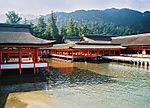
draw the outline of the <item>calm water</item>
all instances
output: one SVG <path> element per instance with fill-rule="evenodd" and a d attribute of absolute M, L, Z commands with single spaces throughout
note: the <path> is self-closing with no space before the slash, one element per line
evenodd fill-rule
<path fill-rule="evenodd" d="M 125 64 L 109 63 L 91 63 L 77 62 L 73 63 L 56 60 L 49 60 L 50 65 L 52 73 L 52 77 L 53 82 L 49 82 L 51 83 L 47 91 L 48 94 L 53 98 L 64 104 L 65 104 L 65 108 L 150 108 L 150 70 L 143 68 Z"/>

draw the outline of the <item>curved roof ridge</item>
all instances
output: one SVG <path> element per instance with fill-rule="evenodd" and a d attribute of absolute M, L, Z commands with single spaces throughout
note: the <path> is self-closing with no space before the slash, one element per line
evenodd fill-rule
<path fill-rule="evenodd" d="M 38 38 L 34 36 L 29 32 L 0 32 L 0 44 L 8 44 L 6 43 L 13 44 L 48 44 L 54 42 L 54 40 L 47 40 Z"/>
<path fill-rule="evenodd" d="M 120 36 L 116 37 L 112 37 L 112 39 L 116 39 L 129 38 L 133 38 L 143 36 L 150 36 L 150 33 L 143 33 L 145 34 L 140 34 L 132 35 Z"/>

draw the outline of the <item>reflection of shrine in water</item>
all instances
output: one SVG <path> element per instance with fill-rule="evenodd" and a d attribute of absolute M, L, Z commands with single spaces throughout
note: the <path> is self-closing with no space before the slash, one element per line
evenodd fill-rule
<path fill-rule="evenodd" d="M 103 75 L 99 73 L 97 73 L 93 71 L 87 70 L 86 68 L 82 69 L 78 68 L 79 66 L 77 65 L 81 65 L 81 63 L 77 63 L 76 66 L 74 63 L 66 61 L 58 60 L 60 59 L 54 60 L 55 59 L 50 59 L 49 61 L 51 73 L 51 80 L 55 82 L 55 84 L 54 85 L 58 87 L 59 86 L 77 86 L 93 84 L 111 83 L 115 83 L 116 81 L 112 79 L 112 77 L 107 75 Z"/>
<path fill-rule="evenodd" d="M 73 63 L 59 60 L 50 60 L 49 63 L 50 67 L 52 67 L 56 69 L 58 71 L 65 74 L 69 74 L 73 73 L 73 72 L 75 68 L 73 65 Z"/>

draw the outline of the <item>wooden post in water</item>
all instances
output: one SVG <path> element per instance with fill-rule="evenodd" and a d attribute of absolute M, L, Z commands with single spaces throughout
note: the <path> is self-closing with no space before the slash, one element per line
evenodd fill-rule
<path fill-rule="evenodd" d="M 133 61 L 133 65 L 136 65 L 136 61 Z"/>
<path fill-rule="evenodd" d="M 139 66 L 140 62 L 138 60 L 137 62 L 137 66 Z"/>
<path fill-rule="evenodd" d="M 147 61 L 144 62 L 144 67 L 147 67 Z"/>
<path fill-rule="evenodd" d="M 149 67 L 149 61 L 147 61 L 147 67 Z"/>

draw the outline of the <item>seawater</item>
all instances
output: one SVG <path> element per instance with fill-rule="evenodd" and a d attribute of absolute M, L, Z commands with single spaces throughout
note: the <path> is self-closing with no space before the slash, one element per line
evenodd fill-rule
<path fill-rule="evenodd" d="M 45 90 L 49 97 L 55 100 L 60 103 L 61 108 L 150 108 L 150 69 L 142 67 L 135 66 L 130 64 L 112 63 L 100 62 L 102 61 L 90 63 L 88 62 L 70 62 L 59 60 L 48 59 L 49 63 L 50 70 L 50 74 L 45 73 L 42 69 L 35 77 L 31 70 L 25 70 L 21 76 L 19 76 L 18 72 L 8 72 L 3 74 L 2 79 L 2 84 L 5 86 L 2 86 L 1 91 L 9 93 L 14 92 L 18 92 L 40 90 Z"/>
<path fill-rule="evenodd" d="M 53 98 L 61 102 L 61 103 L 65 103 L 67 108 L 150 108 L 150 70 L 146 68 L 138 67 L 132 65 L 113 63 L 107 63 L 99 62 L 101 63 L 76 62 L 72 62 L 74 63 L 64 61 L 54 60 L 50 60 L 49 59 L 50 69 L 52 73 L 52 79 L 53 83 L 49 85 L 49 89 L 47 89 L 47 93 Z"/>

